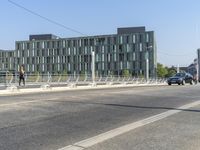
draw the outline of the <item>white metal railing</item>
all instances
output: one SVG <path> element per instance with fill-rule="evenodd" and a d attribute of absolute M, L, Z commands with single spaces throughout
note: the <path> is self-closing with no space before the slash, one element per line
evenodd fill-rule
<path fill-rule="evenodd" d="M 62 84 L 65 85 L 75 84 L 76 85 L 88 85 L 92 83 L 93 82 L 92 77 L 91 75 L 64 75 L 58 74 L 60 75 L 42 74 L 39 74 L 35 75 L 26 75 L 25 78 L 26 85 L 41 85 L 45 84 L 54 85 L 58 85 L 58 86 Z M 128 76 L 129 77 L 121 76 L 98 76 L 96 77 L 95 78 L 95 82 L 97 85 L 100 84 L 156 84 L 165 83 L 166 81 L 166 79 L 162 78 L 149 78 L 149 80 L 147 82 L 145 78 L 134 77 Z M 7 75 L 0 80 L 0 85 L 4 86 L 17 85 L 18 85 L 19 80 L 19 76 L 17 75 Z"/>

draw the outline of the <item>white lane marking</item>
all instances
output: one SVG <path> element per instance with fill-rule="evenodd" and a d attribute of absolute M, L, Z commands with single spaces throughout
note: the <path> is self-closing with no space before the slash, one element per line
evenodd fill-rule
<path fill-rule="evenodd" d="M 185 105 L 174 109 L 175 110 L 171 110 L 152 116 L 147 118 L 136 122 L 131 123 L 115 129 L 109 131 L 98 135 L 84 140 L 62 148 L 61 148 L 57 150 L 82 150 L 90 147 L 96 144 L 100 143 L 104 141 L 128 132 L 137 128 L 154 122 L 165 118 L 180 112 L 184 110 L 184 109 L 188 109 L 194 107 L 198 105 L 200 105 L 200 100 L 197 101 L 192 103 L 190 103 Z"/>
<path fill-rule="evenodd" d="M 28 101 L 18 102 L 6 104 L 0 104 L 0 107 L 8 106 L 17 105 L 24 104 L 33 103 L 45 101 L 51 101 L 58 100 L 58 98 L 53 98 L 49 99 L 45 99 L 35 100 Z"/>

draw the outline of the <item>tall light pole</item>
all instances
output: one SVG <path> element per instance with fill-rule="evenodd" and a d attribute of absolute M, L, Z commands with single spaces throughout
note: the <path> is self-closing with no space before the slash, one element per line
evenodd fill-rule
<path fill-rule="evenodd" d="M 180 68 L 178 63 L 177 68 L 177 73 L 181 72 L 180 71 Z"/>
<path fill-rule="evenodd" d="M 152 46 L 150 46 L 146 47 L 145 59 L 146 61 L 146 77 L 145 75 L 146 79 L 146 82 L 150 81 L 149 80 L 149 53 L 148 49 L 152 48 Z"/>
<path fill-rule="evenodd" d="M 95 83 L 95 53 L 93 49 L 92 54 L 92 79 L 94 85 Z"/>

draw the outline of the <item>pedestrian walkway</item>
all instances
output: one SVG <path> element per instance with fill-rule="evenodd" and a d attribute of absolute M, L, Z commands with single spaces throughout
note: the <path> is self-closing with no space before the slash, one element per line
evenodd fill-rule
<path fill-rule="evenodd" d="M 110 84 L 102 85 L 94 85 L 96 84 L 86 85 L 78 86 L 73 84 L 68 86 L 51 86 L 47 84 L 42 85 L 40 86 L 36 85 L 30 86 L 32 85 L 22 86 L 17 86 L 13 85 L 6 88 L 2 88 L 0 91 L 0 96 L 7 95 L 14 95 L 34 93 L 54 92 L 64 91 L 75 90 L 80 90 L 97 89 L 113 88 L 130 87 L 142 87 L 153 86 L 151 87 L 158 86 L 163 86 L 167 84 L 165 83 L 156 83 L 152 84 L 153 83 L 149 84 L 124 84 L 108 85 Z"/>

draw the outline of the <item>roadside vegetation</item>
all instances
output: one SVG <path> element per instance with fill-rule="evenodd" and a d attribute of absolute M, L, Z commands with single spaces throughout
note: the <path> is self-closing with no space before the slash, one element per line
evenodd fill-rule
<path fill-rule="evenodd" d="M 167 67 L 160 63 L 158 63 L 157 66 L 157 76 L 163 78 L 167 78 L 172 76 L 176 74 L 176 68 L 174 66 L 170 67 Z"/>

